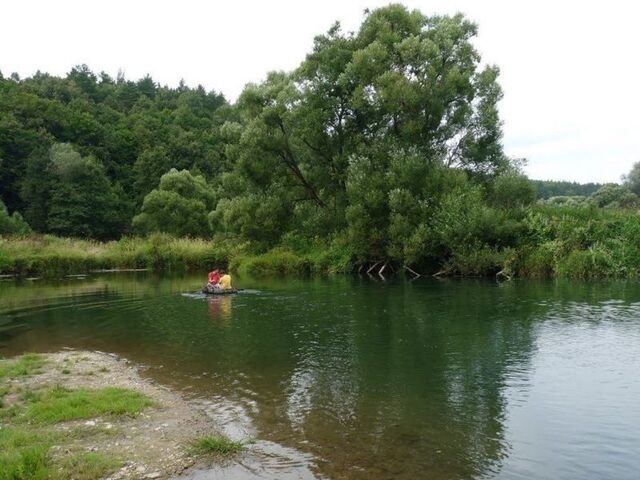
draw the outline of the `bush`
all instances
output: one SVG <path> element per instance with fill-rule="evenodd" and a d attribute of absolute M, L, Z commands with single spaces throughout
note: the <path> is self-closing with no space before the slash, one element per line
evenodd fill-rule
<path fill-rule="evenodd" d="M 583 250 L 573 250 L 565 257 L 558 262 L 557 271 L 558 275 L 562 277 L 582 279 L 600 278 L 615 275 L 616 271 L 610 253 L 605 249 L 596 247 Z"/>
<path fill-rule="evenodd" d="M 465 247 L 455 251 L 450 258 L 445 264 L 444 271 L 449 274 L 456 274 L 464 276 L 479 276 L 494 275 L 504 268 L 504 254 L 497 250 L 485 245 Z"/>
<path fill-rule="evenodd" d="M 602 208 L 634 208 L 638 206 L 639 202 L 638 196 L 626 187 L 616 184 L 607 184 L 602 187 L 590 197 L 590 202 L 596 206 Z"/>
<path fill-rule="evenodd" d="M 31 232 L 31 228 L 23 218 L 19 212 L 14 212 L 11 216 L 9 213 L 4 203 L 0 199 L 0 235 L 25 235 Z"/>
<path fill-rule="evenodd" d="M 494 207 L 511 209 L 524 207 L 533 203 L 536 197 L 536 192 L 534 186 L 526 176 L 515 174 L 499 175 L 492 183 L 490 187 L 489 203 Z"/>
<path fill-rule="evenodd" d="M 310 270 L 307 262 L 301 257 L 292 251 L 282 248 L 278 248 L 263 254 L 255 255 L 241 255 L 233 259 L 230 264 L 230 269 L 238 272 L 242 274 L 255 276 L 264 275 L 289 274 L 294 273 L 307 272 Z"/>
<path fill-rule="evenodd" d="M 535 278 L 546 278 L 551 277 L 555 274 L 556 256 L 558 245 L 556 241 L 549 241 L 525 250 L 520 259 L 516 260 L 515 271 L 521 276 Z"/>

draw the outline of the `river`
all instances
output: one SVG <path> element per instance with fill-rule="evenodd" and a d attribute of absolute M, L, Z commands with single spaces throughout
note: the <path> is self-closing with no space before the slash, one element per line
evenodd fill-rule
<path fill-rule="evenodd" d="M 253 453 L 238 464 L 192 474 L 190 478 L 381 479 L 637 479 L 640 468 L 640 285 L 635 282 L 572 283 L 556 282 L 421 279 L 415 281 L 344 277 L 313 279 L 237 279 L 246 290 L 234 296 L 210 297 L 190 293 L 200 288 L 203 276 L 166 277 L 142 274 L 101 274 L 55 281 L 0 281 L 0 355 L 9 356 L 27 351 L 44 352 L 68 348 L 89 349 L 116 353 L 142 366 L 143 374 L 181 393 L 207 410 L 231 438 L 254 439 Z"/>

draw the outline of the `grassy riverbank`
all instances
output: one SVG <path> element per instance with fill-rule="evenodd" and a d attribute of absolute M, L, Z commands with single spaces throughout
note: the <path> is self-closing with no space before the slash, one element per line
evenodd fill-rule
<path fill-rule="evenodd" d="M 68 351 L 56 354 L 41 355 L 27 354 L 14 359 L 0 360 L 0 480 L 60 480 L 64 479 L 91 480 L 115 474 L 118 479 L 167 478 L 176 475 L 200 459 L 234 455 L 242 449 L 243 445 L 215 434 L 207 424 L 207 420 L 178 397 L 143 380 L 123 362 L 106 354 Z"/>
<path fill-rule="evenodd" d="M 118 241 L 103 242 L 63 238 L 48 235 L 34 236 L 9 237 L 0 239 L 0 273 L 5 274 L 48 276 L 59 276 L 70 274 L 86 273 L 93 270 L 112 269 L 186 270 L 205 269 L 214 264 L 226 264 L 232 250 L 220 243 L 198 239 L 178 239 L 165 235 L 152 235 L 146 238 L 124 238 Z"/>
<path fill-rule="evenodd" d="M 447 226 L 448 234 L 438 242 L 426 243 L 419 263 L 407 265 L 423 274 L 433 274 L 469 276 L 496 276 L 538 278 L 632 278 L 640 275 L 640 215 L 637 210 L 545 205 L 538 205 L 501 215 L 496 211 L 490 216 L 479 214 L 475 217 L 464 217 L 458 222 L 454 217 Z M 59 276 L 84 273 L 101 269 L 140 269 L 180 271 L 205 270 L 215 265 L 228 266 L 235 272 L 250 275 L 276 275 L 306 273 L 346 273 L 355 271 L 361 266 L 368 267 L 378 262 L 388 264 L 387 275 L 392 269 L 399 270 L 405 265 L 391 253 L 381 258 L 360 258 L 346 235 L 310 240 L 288 234 L 280 246 L 266 250 L 246 242 L 242 243 L 226 239 L 211 240 L 176 238 L 166 235 L 156 234 L 148 237 L 124 238 L 118 241 L 102 242 L 43 236 L 8 237 L 0 239 L 0 273 L 41 276 Z"/>
<path fill-rule="evenodd" d="M 349 272 L 351 268 L 351 254 L 347 248 L 336 243 L 319 243 L 295 249 L 289 246 L 280 247 L 260 254 L 244 244 L 227 240 L 209 240 L 185 238 L 176 238 L 166 235 L 156 234 L 148 237 L 127 237 L 118 241 L 104 242 L 54 237 L 55 235 L 0 237 L 0 274 L 57 277 L 72 274 L 80 274 L 98 270 L 148 269 L 154 271 L 184 271 L 205 270 L 215 265 L 228 266 L 234 271 L 249 274 L 275 274 Z"/>

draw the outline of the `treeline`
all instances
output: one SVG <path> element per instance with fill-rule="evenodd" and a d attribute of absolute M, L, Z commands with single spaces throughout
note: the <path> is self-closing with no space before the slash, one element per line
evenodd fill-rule
<path fill-rule="evenodd" d="M 21 81 L 15 74 L 8 78 L 0 77 L 0 180 L 2 200 L 10 212 L 20 212 L 35 231 L 101 239 L 116 238 L 131 231 L 131 219 L 138 210 L 145 195 L 158 184 L 160 177 L 172 168 L 187 169 L 212 181 L 226 168 L 223 142 L 220 137 L 220 127 L 231 113 L 223 95 L 199 87 L 192 89 L 182 84 L 176 88 L 161 87 L 148 76 L 135 82 L 120 75 L 115 80 L 105 73 L 97 75 L 84 65 L 73 68 L 65 79 L 41 73 Z"/>
<path fill-rule="evenodd" d="M 536 192 L 537 198 L 542 199 L 547 199 L 560 196 L 567 197 L 578 196 L 587 197 L 593 194 L 605 184 L 591 182 L 583 184 L 576 182 L 545 180 L 531 180 L 532 183 Z"/>
<path fill-rule="evenodd" d="M 497 105 L 502 96 L 496 66 L 484 66 L 472 42 L 478 27 L 463 16 L 428 16 L 397 4 L 367 13 L 358 31 L 345 33 L 338 24 L 315 38 L 313 49 L 294 72 L 271 72 L 263 83 L 247 85 L 235 104 L 229 104 L 220 94 L 182 85 L 177 88 L 161 87 L 148 76 L 136 82 L 94 73 L 85 66 L 74 67 L 64 79 L 41 74 L 25 79 L 0 77 L 0 192 L 8 210 L 5 215 L 19 229 L 72 237 L 109 239 L 160 232 L 179 237 L 200 237 L 227 244 L 241 245 L 244 252 L 262 256 L 261 268 L 278 257 L 289 265 L 369 265 L 412 266 L 422 271 L 468 274 L 527 271 L 527 259 L 550 238 L 558 223 L 548 206 L 535 206 L 536 188 L 502 150 L 502 131 Z M 596 238 L 561 246 L 558 256 L 592 248 Z M 554 186 L 545 181 L 536 186 L 550 199 Z M 609 206 L 630 207 L 636 204 L 628 199 Z M 264 254 L 275 249 L 283 255 Z M 588 210 L 599 206 L 589 201 Z M 637 195 L 622 186 L 625 194 Z"/>

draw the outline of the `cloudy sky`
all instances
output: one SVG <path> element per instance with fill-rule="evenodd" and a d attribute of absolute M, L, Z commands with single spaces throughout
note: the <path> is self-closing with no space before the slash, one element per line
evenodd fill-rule
<path fill-rule="evenodd" d="M 617 181 L 640 157 L 640 36 L 637 25 L 640 3 L 630 0 L 589 1 L 549 0 L 407 0 L 402 3 L 427 13 L 454 13 L 460 11 L 478 23 L 480 32 L 476 42 L 485 62 L 497 64 L 501 69 L 501 83 L 506 94 L 501 104 L 507 154 L 528 158 L 527 171 L 532 178 L 586 181 Z M 190 85 L 201 84 L 234 100 L 246 82 L 262 80 L 268 70 L 294 69 L 310 49 L 314 35 L 326 31 L 335 20 L 340 20 L 346 30 L 355 30 L 362 18 L 362 10 L 390 3 L 376 0 L 273 0 L 181 1 L 111 0 L 107 2 L 58 0 L 52 1 L 19 0 L 3 2 L 0 17 L 0 70 L 5 76 L 14 71 L 25 77 L 39 70 L 63 76 L 75 64 L 86 63 L 95 71 L 103 70 L 112 75 L 123 69 L 128 78 L 138 78 L 148 73 L 161 84 L 176 85 L 182 77 Z"/>

